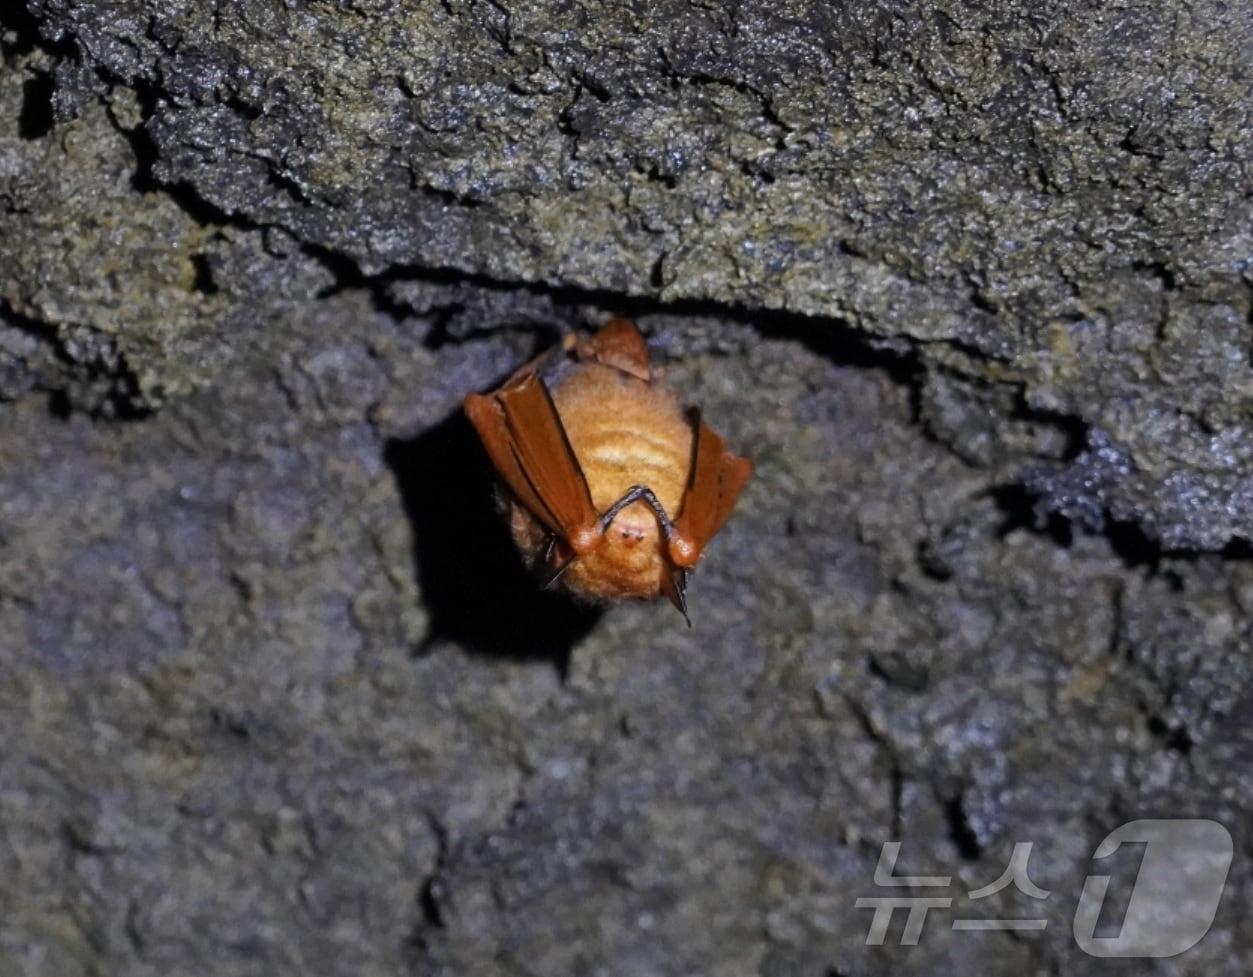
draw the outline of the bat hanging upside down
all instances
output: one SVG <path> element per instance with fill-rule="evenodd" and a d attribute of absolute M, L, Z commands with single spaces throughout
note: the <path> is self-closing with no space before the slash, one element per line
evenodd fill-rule
<path fill-rule="evenodd" d="M 470 394 L 464 406 L 496 469 L 511 492 L 510 523 L 515 542 L 531 562 L 575 594 L 595 599 L 668 597 L 686 618 L 685 580 L 709 542 L 726 521 L 752 471 L 752 462 L 732 454 L 695 408 L 684 411 L 673 394 L 654 377 L 645 340 L 632 322 L 618 317 L 590 337 L 568 336 L 558 348 L 522 366 L 498 389 L 486 395 Z M 578 361 L 550 392 L 538 372 L 553 354 L 572 353 Z"/>

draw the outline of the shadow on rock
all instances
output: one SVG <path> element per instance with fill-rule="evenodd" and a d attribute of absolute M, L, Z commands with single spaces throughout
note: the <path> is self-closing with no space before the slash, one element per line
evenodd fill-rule
<path fill-rule="evenodd" d="M 562 593 L 543 589 L 522 563 L 494 497 L 495 478 L 489 462 L 466 416 L 459 410 L 413 439 L 388 441 L 385 459 L 395 475 L 413 532 L 415 564 L 420 590 L 430 616 L 430 625 L 422 647 L 424 651 L 441 640 L 454 642 L 474 652 L 514 658 L 547 658 L 564 672 L 572 647 L 592 628 L 603 612 L 598 608 L 576 604 Z"/>

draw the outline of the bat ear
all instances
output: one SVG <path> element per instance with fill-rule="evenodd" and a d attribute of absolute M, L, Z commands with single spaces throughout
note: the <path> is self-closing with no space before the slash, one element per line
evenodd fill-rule
<path fill-rule="evenodd" d="M 665 595 L 683 616 L 689 628 L 693 625 L 687 612 L 686 597 L 686 591 L 687 571 L 678 567 L 668 566 L 663 570 L 662 590 Z"/>
<path fill-rule="evenodd" d="M 650 356 L 644 337 L 632 321 L 621 317 L 612 319 L 591 337 L 580 340 L 576 348 L 579 358 L 586 361 L 591 360 L 616 369 L 647 383 L 652 379 Z"/>

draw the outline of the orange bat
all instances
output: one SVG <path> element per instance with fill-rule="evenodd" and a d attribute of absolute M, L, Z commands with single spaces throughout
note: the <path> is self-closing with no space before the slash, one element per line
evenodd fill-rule
<path fill-rule="evenodd" d="M 579 363 L 550 393 L 538 372 L 551 353 L 523 365 L 498 389 L 486 395 L 470 394 L 464 406 L 499 475 L 513 495 L 509 519 L 514 540 L 532 564 L 546 568 L 549 584 L 559 579 L 571 592 L 595 599 L 668 597 L 686 618 L 685 581 L 709 542 L 726 521 L 752 471 L 752 462 L 733 454 L 694 409 L 684 410 L 671 392 L 654 377 L 645 340 L 632 322 L 616 317 L 590 338 L 569 336 L 555 352 L 574 353 Z"/>

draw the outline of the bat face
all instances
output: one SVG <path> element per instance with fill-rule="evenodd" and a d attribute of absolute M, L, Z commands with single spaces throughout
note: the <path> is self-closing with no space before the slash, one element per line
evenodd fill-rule
<path fill-rule="evenodd" d="M 685 593 L 686 573 L 696 565 L 704 548 L 730 514 L 753 466 L 731 452 L 695 411 L 684 411 L 673 394 L 653 377 L 645 341 L 631 322 L 616 318 L 590 338 L 568 341 L 562 349 L 576 354 L 580 362 L 550 393 L 538 376 L 538 361 L 522 366 L 498 391 L 466 397 L 466 409 L 496 468 L 512 494 L 510 522 L 515 541 L 531 562 L 576 594 L 595 599 L 668 597 L 686 616 Z"/>

